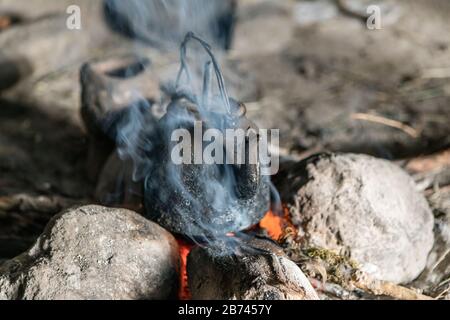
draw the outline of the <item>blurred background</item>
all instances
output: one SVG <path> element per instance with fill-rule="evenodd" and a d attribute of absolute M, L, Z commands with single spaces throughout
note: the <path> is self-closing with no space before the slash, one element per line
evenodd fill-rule
<path fill-rule="evenodd" d="M 211 43 L 221 63 L 227 85 L 233 97 L 246 103 L 249 117 L 261 127 L 281 129 L 281 156 L 294 159 L 323 150 L 366 153 L 393 160 L 398 160 L 435 152 L 446 148 L 450 143 L 450 2 L 446 0 L 400 0 L 396 1 L 330 0 L 299 1 L 289 0 L 136 0 L 128 1 L 106 0 L 0 0 L 0 196 L 22 195 L 0 204 L 0 257 L 11 257 L 27 248 L 51 215 L 72 201 L 78 202 L 91 198 L 93 187 L 84 169 L 87 153 L 87 135 L 80 118 L 80 95 L 79 70 L 83 63 L 132 53 L 149 58 L 151 72 L 161 84 L 174 79 L 179 65 L 179 43 L 187 31 L 193 31 Z M 367 7 L 373 3 L 380 9 L 381 29 L 371 30 L 367 25 Z M 71 4 L 80 7 L 80 29 L 67 28 L 75 11 L 66 11 Z M 39 213 L 32 203 L 22 200 L 28 196 L 51 196 L 40 200 Z"/>

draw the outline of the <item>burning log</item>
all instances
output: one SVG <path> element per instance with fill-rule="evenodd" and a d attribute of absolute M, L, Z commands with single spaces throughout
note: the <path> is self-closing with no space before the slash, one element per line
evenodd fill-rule
<path fill-rule="evenodd" d="M 243 243 L 239 243 L 233 249 L 224 247 L 195 247 L 189 255 L 187 267 L 189 286 L 193 299 L 258 300 L 317 300 L 318 296 L 308 280 L 297 266 L 285 256 L 282 249 L 269 239 L 253 238 Z"/>

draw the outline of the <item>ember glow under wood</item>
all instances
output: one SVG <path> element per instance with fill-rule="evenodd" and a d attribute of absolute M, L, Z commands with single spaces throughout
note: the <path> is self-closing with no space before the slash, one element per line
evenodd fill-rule
<path fill-rule="evenodd" d="M 193 299 L 258 300 L 317 300 L 318 296 L 308 280 L 297 266 L 285 256 L 281 248 L 271 241 L 266 239 L 253 238 L 239 244 L 233 249 L 225 247 L 206 248 L 198 247 L 194 248 L 189 255 L 187 267 L 189 286 Z"/>

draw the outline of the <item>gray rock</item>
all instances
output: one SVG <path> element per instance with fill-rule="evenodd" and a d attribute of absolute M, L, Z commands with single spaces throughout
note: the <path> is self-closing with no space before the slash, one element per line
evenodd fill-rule
<path fill-rule="evenodd" d="M 190 291 L 193 299 L 207 300 L 211 299 L 228 300 L 319 300 L 317 294 L 309 281 L 298 266 L 285 255 L 281 248 L 268 240 L 254 238 L 246 243 L 242 242 L 231 248 L 229 244 L 222 247 L 218 246 L 205 248 L 199 247 L 194 248 L 188 256 L 187 269 Z"/>
<path fill-rule="evenodd" d="M 370 273 L 378 279 L 401 283 L 409 282 L 415 279 L 425 267 L 428 254 L 433 246 L 433 216 L 426 200 L 416 189 L 413 180 L 401 169 L 390 162 L 364 155 L 348 154 L 323 154 L 312 157 L 293 166 L 284 173 L 285 182 L 278 186 L 284 201 L 288 204 L 294 224 L 299 226 L 309 244 L 334 250 L 347 254 L 361 263 L 363 270 Z"/>
<path fill-rule="evenodd" d="M 0 299 L 165 299 L 175 297 L 178 286 L 179 257 L 177 244 L 173 236 L 162 228 L 131 211 L 123 209 L 114 209 L 97 206 L 86 206 L 69 210 L 53 218 L 44 232 L 29 251 L 12 260 L 6 262 L 0 266 Z"/>

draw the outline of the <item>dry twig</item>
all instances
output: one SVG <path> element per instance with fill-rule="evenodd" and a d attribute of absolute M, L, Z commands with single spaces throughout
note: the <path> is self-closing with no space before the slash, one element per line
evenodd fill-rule
<path fill-rule="evenodd" d="M 401 130 L 410 136 L 414 138 L 418 138 L 420 135 L 417 130 L 409 126 L 398 121 L 375 115 L 364 113 L 355 113 L 351 115 L 351 119 L 366 121 L 381 124 Z"/>

